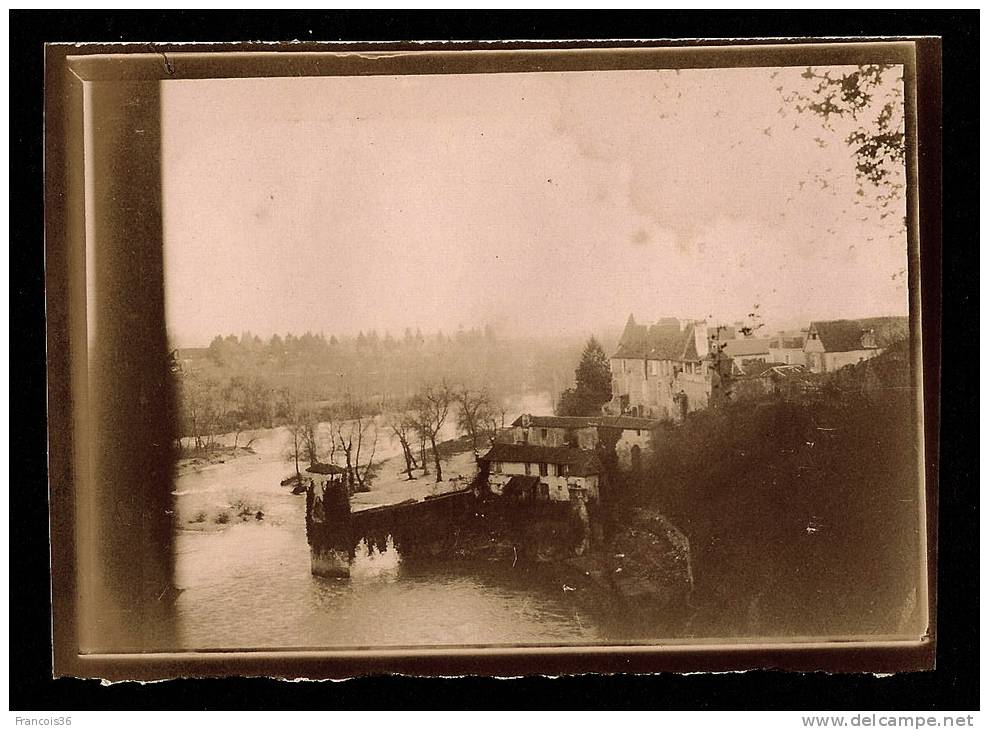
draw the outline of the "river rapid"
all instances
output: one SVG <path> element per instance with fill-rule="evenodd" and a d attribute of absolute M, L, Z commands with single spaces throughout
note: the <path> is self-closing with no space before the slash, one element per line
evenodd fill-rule
<path fill-rule="evenodd" d="M 174 489 L 178 519 L 175 540 L 175 583 L 181 591 L 176 601 L 181 646 L 187 649 L 458 646 L 482 644 L 517 645 L 588 643 L 602 640 L 600 627 L 568 597 L 562 586 L 538 574 L 514 569 L 510 565 L 444 562 L 405 564 L 393 548 L 379 555 L 359 548 L 350 579 L 331 579 L 312 576 L 305 532 L 305 499 L 278 485 L 292 470 L 286 459 L 287 433 L 282 428 L 256 432 L 252 446 L 254 453 L 177 477 Z M 264 514 L 262 518 L 190 530 L 189 515 L 227 510 L 238 502 Z M 516 398 L 511 419 L 523 412 L 551 412 L 548 393 Z M 381 443 L 379 453 L 383 459 L 399 453 L 395 444 Z"/>

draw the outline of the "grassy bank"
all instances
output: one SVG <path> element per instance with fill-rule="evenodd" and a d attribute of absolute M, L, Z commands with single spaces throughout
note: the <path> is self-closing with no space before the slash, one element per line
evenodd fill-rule
<path fill-rule="evenodd" d="M 188 447 L 184 447 L 176 452 L 176 476 L 180 477 L 191 472 L 195 472 L 216 464 L 222 464 L 241 457 L 255 455 L 255 451 L 250 447 L 237 447 L 215 444 L 209 450 L 203 449 L 199 450 Z"/>

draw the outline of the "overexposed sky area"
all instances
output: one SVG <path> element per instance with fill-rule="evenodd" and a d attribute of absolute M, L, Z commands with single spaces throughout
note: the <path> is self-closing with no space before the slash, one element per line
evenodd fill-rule
<path fill-rule="evenodd" d="M 163 81 L 163 167 L 167 318 L 171 337 L 178 346 L 206 345 L 216 333 L 355 333 L 420 327 L 426 332 L 492 324 L 507 332 L 589 331 L 622 325 L 631 311 L 641 323 L 667 316 L 739 321 L 758 303 L 768 326 L 791 327 L 816 319 L 907 313 L 906 248 L 901 205 L 886 220 L 866 209 L 854 175 L 854 157 L 843 139 L 848 129 L 823 130 L 819 119 L 785 105 L 777 87 L 800 83 L 801 69 L 734 69 Z"/>

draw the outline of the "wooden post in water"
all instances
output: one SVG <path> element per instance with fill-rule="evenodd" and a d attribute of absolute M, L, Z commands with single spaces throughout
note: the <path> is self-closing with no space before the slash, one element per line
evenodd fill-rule
<path fill-rule="evenodd" d="M 306 516 L 311 557 L 311 571 L 313 575 L 329 577 L 349 577 L 351 562 L 354 556 L 354 547 L 348 489 L 342 477 L 336 476 L 327 479 L 313 479 L 308 487 Z"/>

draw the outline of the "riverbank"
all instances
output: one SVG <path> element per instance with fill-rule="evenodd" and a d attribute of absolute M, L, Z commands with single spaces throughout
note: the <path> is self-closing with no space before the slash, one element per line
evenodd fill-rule
<path fill-rule="evenodd" d="M 256 452 L 252 447 L 230 446 L 218 444 L 204 452 L 197 452 L 192 449 L 184 448 L 178 456 L 175 467 L 175 477 L 179 478 L 219 464 L 224 464 L 235 459 L 247 456 L 255 456 Z"/>
<path fill-rule="evenodd" d="M 579 529 L 570 519 L 551 514 L 511 517 L 491 511 L 437 538 L 424 529 L 416 544 L 402 543 L 403 562 L 418 565 L 452 562 L 467 565 L 499 565 L 529 574 L 561 594 L 561 599 L 614 625 L 613 629 L 627 639 L 681 636 L 688 622 L 693 581 L 687 539 L 661 514 L 637 509 L 607 531 L 596 529 L 589 548 L 579 555 L 575 554 Z"/>
<path fill-rule="evenodd" d="M 184 531 L 218 532 L 238 523 L 271 519 L 270 510 L 284 498 L 304 503 L 304 492 L 297 494 L 292 491 L 297 484 L 293 465 L 283 457 L 288 436 L 278 430 L 257 433 L 249 446 L 216 445 L 208 454 L 179 459 L 176 465 L 176 528 Z M 427 451 L 428 469 L 413 469 L 413 479 L 409 481 L 403 456 L 394 454 L 375 462 L 375 475 L 369 491 L 352 495 L 351 504 L 354 511 L 423 498 L 461 489 L 474 478 L 476 467 L 473 452 L 465 437 L 446 440 L 438 445 L 443 475 L 442 482 L 435 482 L 435 466 L 432 453 Z M 220 477 L 233 471 L 240 477 L 256 472 L 259 479 L 271 479 L 271 484 L 257 484 L 262 490 L 237 478 L 221 495 L 212 490 L 205 492 L 183 487 L 188 482 Z M 306 483 L 304 470 L 301 479 Z"/>
<path fill-rule="evenodd" d="M 431 451 L 426 451 L 427 470 L 420 464 L 411 471 L 413 479 L 409 479 L 404 456 L 399 455 L 377 462 L 375 466 L 376 474 L 371 483 L 369 491 L 356 493 L 351 497 L 351 507 L 353 511 L 394 504 L 413 499 L 418 501 L 428 497 L 459 490 L 468 485 L 475 478 L 477 466 L 469 441 L 464 437 L 444 441 L 438 445 L 443 480 L 436 482 L 434 457 Z"/>

